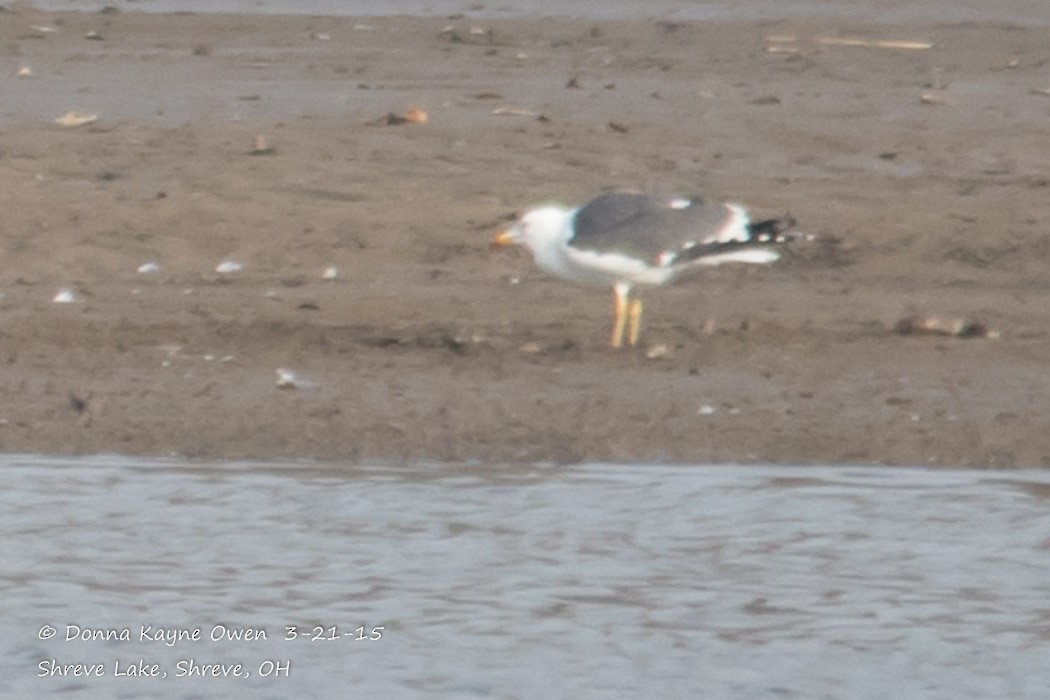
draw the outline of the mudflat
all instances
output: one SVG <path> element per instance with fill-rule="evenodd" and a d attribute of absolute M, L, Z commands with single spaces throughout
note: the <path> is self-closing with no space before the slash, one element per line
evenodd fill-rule
<path fill-rule="evenodd" d="M 0 116 L 0 451 L 367 460 L 620 461 L 928 464 L 1000 467 L 1050 465 L 1050 177 L 1046 169 L 1050 116 L 1050 29 L 1002 24 L 896 25 L 820 20 L 686 22 L 559 19 L 347 18 L 119 13 L 49 13 L 15 5 L 0 11 L 3 99 Z M 649 294 L 641 347 L 618 351 L 607 347 L 612 295 L 546 277 L 522 251 L 492 254 L 489 237 L 529 205 L 554 199 L 576 204 L 608 188 L 702 195 L 742 203 L 759 217 L 793 214 L 805 236 L 773 267 L 721 267 Z M 947 332 L 898 333 L 899 320 L 934 317 Z M 71 110 L 98 117 L 82 126 L 61 127 L 53 120 Z M 975 338 L 952 335 L 952 323 L 984 324 Z M 410 108 L 425 111 L 427 123 L 398 123 Z M 277 368 L 295 373 L 295 387 L 278 387 Z"/>

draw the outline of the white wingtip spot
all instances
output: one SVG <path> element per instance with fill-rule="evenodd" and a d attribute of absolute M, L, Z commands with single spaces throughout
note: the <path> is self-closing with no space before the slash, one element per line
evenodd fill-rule
<path fill-rule="evenodd" d="M 692 200 L 685 198 L 678 197 L 671 199 L 668 203 L 669 207 L 673 209 L 679 210 L 686 209 L 692 206 Z"/>

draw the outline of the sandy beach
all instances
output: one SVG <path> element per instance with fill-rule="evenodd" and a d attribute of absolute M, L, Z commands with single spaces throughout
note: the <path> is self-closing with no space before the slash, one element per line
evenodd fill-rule
<path fill-rule="evenodd" d="M 1050 182 L 1045 157 L 1050 131 L 1050 29 L 992 23 L 897 25 L 812 18 L 702 22 L 645 20 L 341 17 L 45 12 L 14 4 L 0 11 L 0 200 L 4 213 L 0 229 L 0 451 L 172 455 L 208 458 L 305 458 L 349 460 L 626 461 L 894 464 L 1005 467 L 1050 465 Z M 612 296 L 546 277 L 523 251 L 489 252 L 488 239 L 529 205 L 553 199 L 576 204 L 608 188 L 691 194 L 743 203 L 758 217 L 792 214 L 806 236 L 770 267 L 724 267 L 648 294 L 642 346 L 620 352 L 607 347 Z M 897 333 L 897 322 L 912 315 L 983 324 L 977 337 Z M 92 123 L 64 128 L 54 120 L 71 111 L 98 116 Z M 391 123 L 412 108 L 426 111 L 426 124 Z M 277 387 L 278 367 L 303 380 L 295 389 Z M 223 261 L 241 264 L 237 272 L 216 272 Z M 62 289 L 73 293 L 71 304 L 52 301 Z"/>

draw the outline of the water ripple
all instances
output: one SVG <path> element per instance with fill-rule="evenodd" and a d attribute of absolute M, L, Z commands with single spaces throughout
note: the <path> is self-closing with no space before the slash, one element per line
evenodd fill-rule
<path fill-rule="evenodd" d="M 386 697 L 513 698 L 735 697 L 740 698 L 1046 698 L 1050 690 L 1045 651 L 1050 637 L 1050 474 L 853 468 L 623 466 L 350 466 L 303 464 L 188 464 L 172 461 L 6 457 L 0 503 L 5 553 L 0 585 L 6 630 L 0 694 L 136 697 L 346 697 L 347 689 Z M 141 642 L 142 625 L 166 628 L 263 627 L 266 641 Z M 201 663 L 244 663 L 250 678 L 174 678 L 177 661 L 192 658 Z M 310 637 L 315 624 L 345 632 L 382 626 L 382 640 L 284 641 L 288 624 Z M 105 678 L 36 677 L 40 661 L 105 663 Z M 133 641 L 63 641 L 67 625 L 131 630 Z M 115 679 L 111 665 L 142 658 L 168 670 L 165 679 Z M 291 659 L 290 678 L 261 678 L 257 669 L 267 659 Z M 41 642 L 36 633 L 45 622 L 60 630 L 57 638 Z"/>

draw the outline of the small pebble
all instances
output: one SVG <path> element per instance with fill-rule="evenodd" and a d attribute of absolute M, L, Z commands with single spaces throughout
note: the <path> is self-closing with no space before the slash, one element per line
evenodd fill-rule
<path fill-rule="evenodd" d="M 317 388 L 319 385 L 315 382 L 303 379 L 297 376 L 293 371 L 279 367 L 276 371 L 277 377 L 276 384 L 278 388 L 285 389 L 306 389 Z"/>
<path fill-rule="evenodd" d="M 658 359 L 666 357 L 670 355 L 670 347 L 666 344 L 655 344 L 647 349 L 645 353 L 646 358 L 651 359 Z"/>

